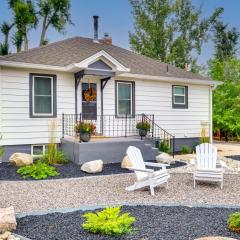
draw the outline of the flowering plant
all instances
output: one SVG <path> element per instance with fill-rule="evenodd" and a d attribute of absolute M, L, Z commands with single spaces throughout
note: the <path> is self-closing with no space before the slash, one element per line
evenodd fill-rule
<path fill-rule="evenodd" d="M 95 134 L 96 128 L 95 124 L 94 124 L 90 122 L 89 122 L 79 121 L 81 122 L 77 122 L 75 125 L 74 129 L 76 133 L 88 133 L 92 135 L 93 134 Z"/>

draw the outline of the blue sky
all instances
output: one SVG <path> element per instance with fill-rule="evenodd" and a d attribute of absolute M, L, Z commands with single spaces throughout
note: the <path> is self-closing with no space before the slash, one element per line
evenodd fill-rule
<path fill-rule="evenodd" d="M 133 30 L 133 18 L 131 12 L 131 7 L 128 2 L 128 0 L 72 0 L 72 9 L 71 7 L 72 21 L 74 22 L 74 26 L 68 26 L 66 30 L 66 34 L 62 35 L 50 28 L 47 34 L 48 38 L 51 42 L 78 35 L 80 36 L 93 37 L 92 16 L 95 15 L 100 15 L 100 25 L 99 34 L 101 38 L 104 32 L 109 32 L 113 39 L 113 43 L 125 48 L 129 48 L 128 37 L 128 32 Z M 222 19 L 231 26 L 235 26 L 240 30 L 240 0 L 192 0 L 195 5 L 202 4 L 204 15 L 207 16 L 213 12 L 215 8 L 221 6 L 225 9 Z M 198 58 L 198 62 L 203 65 L 206 61 L 211 58 L 213 51 L 213 44 L 210 42 L 204 45 L 201 56 Z M 0 23 L 5 20 L 10 21 L 12 16 L 11 15 L 7 5 L 7 0 L 0 0 Z M 36 31 L 29 32 L 30 42 L 30 47 L 37 47 L 39 40 L 39 29 Z"/>

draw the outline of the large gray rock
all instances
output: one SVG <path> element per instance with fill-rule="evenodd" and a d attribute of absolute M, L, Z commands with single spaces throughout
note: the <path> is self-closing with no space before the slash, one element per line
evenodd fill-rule
<path fill-rule="evenodd" d="M 95 161 L 90 161 L 85 163 L 81 166 L 81 170 L 88 173 L 93 173 L 102 172 L 103 168 L 103 161 L 101 160 L 93 160 Z"/>
<path fill-rule="evenodd" d="M 14 155 L 13 153 L 9 159 L 10 163 L 18 167 L 26 166 L 32 164 L 33 162 L 33 158 L 30 154 L 22 153 L 14 153 Z"/>
<path fill-rule="evenodd" d="M 168 154 L 163 152 L 164 153 L 160 153 L 157 157 L 156 155 L 156 161 L 159 163 L 161 163 L 166 162 L 164 163 L 168 162 L 166 163 L 171 163 L 175 162 L 174 158 Z"/>
<path fill-rule="evenodd" d="M 16 229 L 17 224 L 15 214 L 14 208 L 12 207 L 8 207 L 10 208 L 0 208 L 0 233 L 5 233 L 7 231 L 12 231 Z"/>

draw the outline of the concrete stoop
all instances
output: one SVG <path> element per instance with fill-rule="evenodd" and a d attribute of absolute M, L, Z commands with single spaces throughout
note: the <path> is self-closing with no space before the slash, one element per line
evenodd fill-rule
<path fill-rule="evenodd" d="M 143 157 L 145 161 L 154 160 L 159 153 L 158 149 L 153 147 L 151 143 L 141 140 L 137 138 L 117 138 L 105 139 L 101 141 L 92 142 L 84 143 L 75 142 L 69 139 L 61 139 L 61 146 L 63 151 L 67 153 L 69 159 L 79 165 L 83 164 L 85 162 L 100 159 L 105 163 L 116 163 L 121 162 L 125 155 L 126 151 L 129 146 L 133 146 L 137 147 L 141 150 Z"/>

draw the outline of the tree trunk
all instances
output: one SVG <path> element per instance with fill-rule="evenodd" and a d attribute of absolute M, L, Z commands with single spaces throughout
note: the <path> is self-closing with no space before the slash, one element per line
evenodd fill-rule
<path fill-rule="evenodd" d="M 17 52 L 21 52 L 21 46 L 20 46 L 15 47 L 17 48 Z"/>
<path fill-rule="evenodd" d="M 28 49 L 28 38 L 26 33 L 24 36 L 24 51 L 27 51 Z"/>
<path fill-rule="evenodd" d="M 4 43 L 6 47 L 8 44 L 9 34 L 8 32 L 5 36 Z"/>
<path fill-rule="evenodd" d="M 47 18 L 45 16 L 43 19 L 42 28 L 40 40 L 39 46 L 42 46 L 44 42 L 47 28 L 46 26 L 46 22 Z"/>

